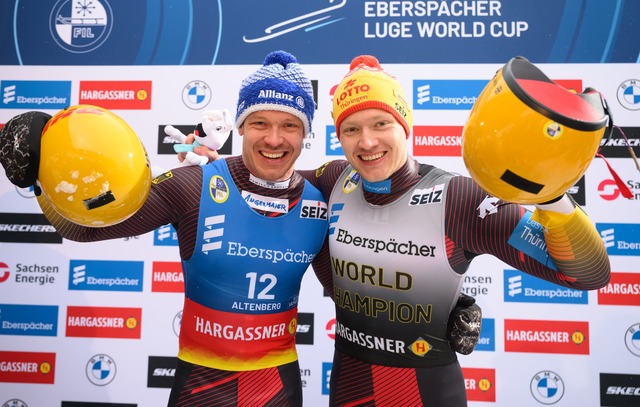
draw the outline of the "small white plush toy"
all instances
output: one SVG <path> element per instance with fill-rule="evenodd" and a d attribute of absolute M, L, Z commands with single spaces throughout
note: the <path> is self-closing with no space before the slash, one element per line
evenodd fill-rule
<path fill-rule="evenodd" d="M 205 146 L 215 150 L 220 149 L 224 144 L 228 138 L 233 128 L 233 121 L 228 109 L 220 110 L 207 110 L 202 113 L 201 121 L 198 125 L 194 134 L 195 138 L 194 144 L 185 144 L 187 136 L 171 125 L 165 126 L 164 132 L 169 136 L 181 144 L 174 145 L 174 149 L 177 153 L 186 152 L 186 156 L 183 165 L 204 165 L 208 163 L 208 158 L 194 153 L 193 148 L 199 145 Z"/>

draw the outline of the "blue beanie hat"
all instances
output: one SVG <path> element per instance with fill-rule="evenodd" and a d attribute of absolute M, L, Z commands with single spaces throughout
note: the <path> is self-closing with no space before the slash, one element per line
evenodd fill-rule
<path fill-rule="evenodd" d="M 236 127 L 240 127 L 249 114 L 263 110 L 272 110 L 285 112 L 294 115 L 300 119 L 304 126 L 305 136 L 311 133 L 315 106 L 311 82 L 302 70 L 295 57 L 284 51 L 276 51 L 267 55 L 262 67 L 242 81 L 237 107 Z"/>

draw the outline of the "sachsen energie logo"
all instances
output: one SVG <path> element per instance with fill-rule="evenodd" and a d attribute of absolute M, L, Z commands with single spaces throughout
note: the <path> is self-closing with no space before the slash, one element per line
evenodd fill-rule
<path fill-rule="evenodd" d="M 546 353 L 559 354 L 576 354 L 589 355 L 589 324 L 585 321 L 554 321 L 532 320 L 504 320 L 504 344 L 506 352 Z"/>
<path fill-rule="evenodd" d="M 120 338 L 135 339 L 140 339 L 141 329 L 141 308 L 94 307 L 74 306 L 67 306 L 66 331 L 66 337 Z"/>

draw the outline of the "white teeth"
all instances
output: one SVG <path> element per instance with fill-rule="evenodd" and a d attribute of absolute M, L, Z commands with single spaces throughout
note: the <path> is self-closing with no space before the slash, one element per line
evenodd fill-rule
<path fill-rule="evenodd" d="M 379 158 L 383 156 L 385 154 L 383 153 L 378 153 L 378 154 L 367 156 L 362 155 L 360 156 L 363 161 L 371 161 Z"/>
<path fill-rule="evenodd" d="M 285 155 L 284 154 L 283 152 L 279 153 L 273 153 L 261 152 L 263 156 L 264 156 L 271 159 L 276 159 L 280 158 Z"/>

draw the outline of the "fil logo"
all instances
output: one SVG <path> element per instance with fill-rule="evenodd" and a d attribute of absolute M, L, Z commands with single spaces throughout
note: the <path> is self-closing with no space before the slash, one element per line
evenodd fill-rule
<path fill-rule="evenodd" d="M 508 280 L 508 292 L 509 296 L 513 297 L 517 295 L 522 294 L 522 278 L 521 274 L 516 276 L 510 277 Z"/>
<path fill-rule="evenodd" d="M 418 86 L 416 89 L 417 103 L 420 105 L 430 102 L 431 98 L 430 96 L 431 94 L 431 89 L 430 91 L 431 85 L 427 84 L 422 86 Z"/>
<path fill-rule="evenodd" d="M 77 285 L 85 282 L 86 276 L 86 266 L 85 264 L 74 267 L 72 271 L 72 281 L 74 285 Z"/>
<path fill-rule="evenodd" d="M 612 228 L 610 229 L 601 230 L 600 233 L 602 239 L 604 243 L 606 248 L 614 247 L 615 243 L 614 229 Z"/>
<path fill-rule="evenodd" d="M 52 10 L 49 19 L 50 31 L 57 44 L 62 48 L 73 53 L 84 53 L 92 51 L 102 45 L 109 36 L 113 25 L 113 14 L 107 1 L 83 1 L 59 0 Z"/>
<path fill-rule="evenodd" d="M 203 236 L 204 242 L 202 246 L 202 252 L 206 254 L 212 250 L 217 250 L 221 249 L 222 245 L 221 239 L 224 233 L 224 228 L 217 225 L 223 225 L 225 221 L 225 215 L 219 215 L 205 218 L 205 226 L 206 230 L 204 231 Z"/>
<path fill-rule="evenodd" d="M 3 103 L 6 104 L 10 103 L 15 101 L 16 97 L 16 85 L 9 85 L 11 86 L 6 86 L 3 90 Z"/>

